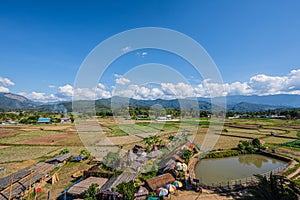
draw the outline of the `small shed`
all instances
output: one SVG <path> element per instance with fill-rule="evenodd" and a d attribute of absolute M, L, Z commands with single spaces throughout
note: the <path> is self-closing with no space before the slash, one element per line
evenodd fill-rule
<path fill-rule="evenodd" d="M 149 194 L 149 191 L 144 187 L 142 186 L 141 185 L 136 193 L 134 193 L 135 200 L 144 200 L 146 199 L 148 194 Z"/>
<path fill-rule="evenodd" d="M 146 183 L 151 190 L 154 191 L 158 188 L 174 182 L 175 180 L 175 178 L 169 173 L 167 173 L 165 174 L 151 178 L 147 180 L 146 179 Z"/>
<path fill-rule="evenodd" d="M 187 142 L 183 145 L 183 149 L 189 150 L 189 151 L 193 152 L 195 148 L 195 144 L 192 143 L 188 141 L 189 142 Z"/>
<path fill-rule="evenodd" d="M 39 124 L 50 124 L 51 122 L 51 118 L 39 118 L 37 122 Z"/>
<path fill-rule="evenodd" d="M 108 180 L 107 178 L 91 177 L 88 178 L 72 186 L 67 192 L 68 195 L 73 197 L 76 198 L 82 197 L 85 191 L 93 184 L 97 184 L 99 185 L 98 188 L 100 189 Z"/>
<path fill-rule="evenodd" d="M 64 117 L 66 118 L 61 118 L 61 123 L 71 123 L 73 121 L 69 118 Z"/>
<path fill-rule="evenodd" d="M 47 160 L 44 162 L 51 164 L 55 164 L 53 165 L 58 166 L 59 163 L 64 163 L 71 157 L 71 153 L 66 153 L 68 154 L 63 154 Z"/>

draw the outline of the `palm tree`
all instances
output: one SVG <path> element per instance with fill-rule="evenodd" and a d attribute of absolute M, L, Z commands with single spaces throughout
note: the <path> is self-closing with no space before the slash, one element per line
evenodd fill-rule
<path fill-rule="evenodd" d="M 248 190 L 249 196 L 244 198 L 245 199 L 262 200 L 298 200 L 300 196 L 300 190 L 296 185 L 295 183 L 288 179 L 283 176 L 275 175 L 271 174 L 269 178 L 268 178 L 261 175 L 255 175 L 259 181 L 259 182 L 251 186 Z"/>

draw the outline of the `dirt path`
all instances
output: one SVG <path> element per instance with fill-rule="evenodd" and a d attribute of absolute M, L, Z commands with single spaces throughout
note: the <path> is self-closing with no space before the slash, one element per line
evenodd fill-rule
<path fill-rule="evenodd" d="M 300 173 L 300 167 L 298 167 L 298 169 L 294 172 L 288 175 L 287 178 L 291 179 L 292 178 L 298 174 Z M 296 164 L 299 164 L 295 161 L 292 161 L 292 162 L 289 168 L 293 168 Z"/>
<path fill-rule="evenodd" d="M 202 153 L 200 152 L 199 152 L 193 156 L 190 160 L 188 164 L 188 168 L 190 176 L 192 180 L 196 178 L 195 171 L 195 167 L 198 161 L 198 156 Z"/>
<path fill-rule="evenodd" d="M 177 191 L 177 194 L 171 196 L 171 199 L 174 200 L 211 200 L 224 200 L 235 199 L 229 195 L 231 194 L 217 194 L 212 191 L 208 190 L 203 190 L 203 192 L 202 194 L 192 191 Z"/>

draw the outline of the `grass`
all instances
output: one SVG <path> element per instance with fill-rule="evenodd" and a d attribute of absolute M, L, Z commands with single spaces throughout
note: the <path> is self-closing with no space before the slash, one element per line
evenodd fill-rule
<path fill-rule="evenodd" d="M 10 162 L 20 161 L 31 160 L 36 159 L 43 156 L 47 154 L 48 155 L 52 153 L 54 151 L 60 148 L 61 147 L 56 147 L 44 146 L 46 147 L 40 146 L 11 146 L 13 147 L 3 148 L 5 149 L 0 149 L 0 157 L 1 163 Z"/>
<path fill-rule="evenodd" d="M 179 129 L 179 125 L 178 124 L 164 123 L 166 124 L 160 123 L 153 123 L 141 122 L 137 122 L 139 123 L 131 124 L 124 124 L 112 126 L 106 126 L 111 130 L 108 134 L 108 136 L 112 137 L 113 136 L 125 136 L 129 134 L 140 134 L 151 133 L 155 133 L 163 131 L 167 132 L 170 131 L 176 131 Z"/>
<path fill-rule="evenodd" d="M 295 172 L 300 166 L 299 162 L 298 164 L 297 164 L 293 167 L 287 170 L 283 173 L 283 176 L 287 176 Z"/>
<path fill-rule="evenodd" d="M 282 146 L 284 146 L 296 148 L 300 148 L 300 140 L 295 140 L 295 141 L 283 143 Z"/>

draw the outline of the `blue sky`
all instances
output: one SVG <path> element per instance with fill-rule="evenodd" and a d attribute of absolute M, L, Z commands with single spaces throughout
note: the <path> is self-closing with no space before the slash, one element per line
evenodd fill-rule
<path fill-rule="evenodd" d="M 102 41 L 120 32 L 141 27 L 163 27 L 178 31 L 191 37 L 204 47 L 217 65 L 224 82 L 220 85 L 201 79 L 187 62 L 173 55 L 160 51 L 149 49 L 129 53 L 113 63 L 101 79 L 96 91 L 99 98 L 109 97 L 117 86 L 122 85 L 123 95 L 138 98 L 171 98 L 168 92 L 170 87 L 176 97 L 195 96 L 207 96 L 207 89 L 203 89 L 208 85 L 215 88 L 216 93 L 222 87 L 222 93 L 216 95 L 230 95 L 241 94 L 246 95 L 257 94 L 261 95 L 285 93 L 292 94 L 300 94 L 300 19 L 300 2 L 296 0 L 281 1 L 267 0 L 246 0 L 242 1 L 236 0 L 179 1 L 173 0 L 129 1 L 110 1 L 13 1 L 1 2 L 0 11 L 0 91 L 22 94 L 34 100 L 45 101 L 66 100 L 72 96 L 74 80 L 81 64 L 89 53 Z M 127 72 L 135 66 L 153 62 L 165 64 L 177 70 L 188 82 L 175 81 L 171 82 L 167 80 L 158 86 L 137 85 L 126 76 Z"/>

